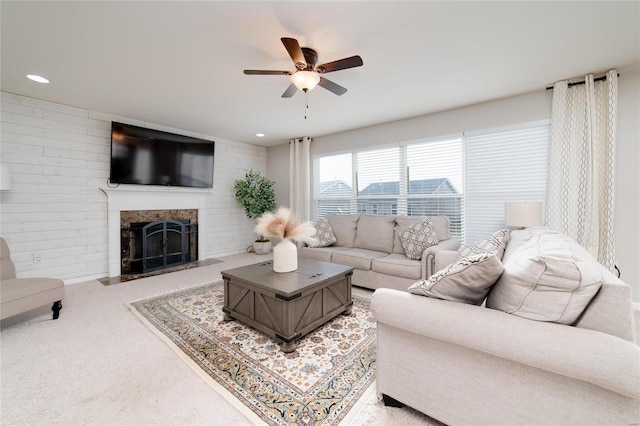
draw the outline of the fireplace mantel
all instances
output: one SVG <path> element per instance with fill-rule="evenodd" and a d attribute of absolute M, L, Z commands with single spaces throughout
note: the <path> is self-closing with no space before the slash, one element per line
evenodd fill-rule
<path fill-rule="evenodd" d="M 108 202 L 108 235 L 109 257 L 109 276 L 113 277 L 121 275 L 121 259 L 120 252 L 121 248 L 120 225 L 120 212 L 130 210 L 159 210 L 182 209 L 198 209 L 198 260 L 206 260 L 206 220 L 207 200 L 211 193 L 210 189 L 174 187 L 120 186 L 115 188 L 99 188 L 106 194 Z"/>

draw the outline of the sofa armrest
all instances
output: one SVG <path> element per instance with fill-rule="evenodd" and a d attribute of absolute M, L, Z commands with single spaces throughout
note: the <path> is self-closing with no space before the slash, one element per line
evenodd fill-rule
<path fill-rule="evenodd" d="M 435 267 L 435 260 L 436 254 L 440 251 L 444 250 L 449 251 L 457 250 L 460 245 L 460 240 L 455 238 L 451 238 L 446 240 L 441 241 L 436 245 L 429 247 L 424 251 L 421 262 L 422 262 L 421 279 L 428 279 L 432 274 L 438 270 Z"/>
<path fill-rule="evenodd" d="M 389 289 L 377 289 L 372 297 L 371 310 L 377 321 L 415 334 L 461 346 L 565 376 L 588 382 L 640 400 L 640 346 L 608 334 L 569 326 L 530 320 L 483 307 L 441 300 Z"/>
<path fill-rule="evenodd" d="M 434 273 L 457 261 L 458 259 L 458 250 L 442 250 L 437 252 L 434 259 Z"/>

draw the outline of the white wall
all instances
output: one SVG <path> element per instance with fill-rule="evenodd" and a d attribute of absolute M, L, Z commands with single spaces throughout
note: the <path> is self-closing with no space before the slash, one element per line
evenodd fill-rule
<path fill-rule="evenodd" d="M 246 218 L 243 210 L 236 202 L 233 193 L 233 184 L 236 179 L 243 178 L 246 170 L 253 169 L 266 173 L 267 165 L 266 148 L 166 127 L 8 93 L 1 91 L 0 161 L 11 169 L 12 190 L 0 192 L 0 234 L 7 240 L 19 277 L 44 276 L 55 277 L 74 282 L 90 278 L 107 276 L 108 266 L 107 225 L 107 197 L 99 188 L 106 187 L 109 174 L 110 144 L 110 124 L 112 120 L 215 141 L 214 185 L 207 203 L 207 258 L 244 251 L 253 239 L 254 222 Z M 36 253 L 42 256 L 42 263 L 35 263 L 33 258 Z"/>
<path fill-rule="evenodd" d="M 616 153 L 616 189 L 615 193 L 616 213 L 615 227 L 616 249 L 616 262 L 621 272 L 621 279 L 632 286 L 634 301 L 640 301 L 640 68 L 633 70 L 624 70 L 620 71 L 618 90 L 618 119 Z"/>
<path fill-rule="evenodd" d="M 446 111 L 325 136 L 313 137 L 311 154 L 316 155 L 403 141 L 497 128 L 550 119 L 552 91 L 540 91 Z M 632 287 L 634 301 L 640 301 L 640 177 L 639 173 L 640 155 L 639 143 L 640 139 L 639 123 L 640 111 L 640 69 L 620 70 L 618 113 L 618 134 L 616 160 L 616 256 L 622 279 Z M 280 145 L 268 148 L 268 162 L 269 176 L 275 180 L 280 189 L 278 202 L 288 204 L 288 145 Z"/>

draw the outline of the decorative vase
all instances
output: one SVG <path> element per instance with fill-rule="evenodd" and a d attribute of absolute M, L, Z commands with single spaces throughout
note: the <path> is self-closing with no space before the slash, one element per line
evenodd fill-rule
<path fill-rule="evenodd" d="M 295 271 L 298 267 L 297 246 L 289 238 L 285 238 L 273 247 L 273 268 L 274 272 L 282 273 Z"/>
<path fill-rule="evenodd" d="M 261 241 L 257 240 L 253 242 L 253 248 L 255 253 L 259 255 L 264 255 L 268 254 L 271 250 L 272 246 L 270 240 Z"/>

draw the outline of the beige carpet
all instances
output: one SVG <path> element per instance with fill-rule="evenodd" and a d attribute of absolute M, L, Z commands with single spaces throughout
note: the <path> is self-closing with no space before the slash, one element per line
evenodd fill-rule
<path fill-rule="evenodd" d="M 125 303 L 202 285 L 222 279 L 219 271 L 264 260 L 268 257 L 252 254 L 242 254 L 221 258 L 222 263 L 106 286 L 96 280 L 65 286 L 66 295 L 59 320 L 52 321 L 49 306 L 0 321 L 0 424 L 5 425 L 247 425 L 252 423 L 207 384 L 160 339 L 131 314 Z M 352 420 L 351 425 L 437 425 L 433 420 L 409 408 L 387 408 L 373 395 Z M 369 295 L 368 291 L 354 289 L 354 294 Z"/>

